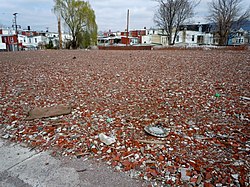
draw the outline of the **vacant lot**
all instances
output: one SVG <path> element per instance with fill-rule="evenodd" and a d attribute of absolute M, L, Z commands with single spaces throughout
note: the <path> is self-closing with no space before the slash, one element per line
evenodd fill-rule
<path fill-rule="evenodd" d="M 108 164 L 116 170 L 126 172 L 133 177 L 151 181 L 158 185 L 162 184 L 179 185 L 187 184 L 211 186 L 216 184 L 219 186 L 232 184 L 249 185 L 250 176 L 250 114 L 249 110 L 250 102 L 250 51 L 182 50 L 162 51 L 45 51 L 6 53 L 0 53 L 0 88 L 1 92 L 0 101 L 0 128 L 1 136 L 12 141 L 24 143 L 35 149 L 48 150 L 53 150 L 55 155 L 67 155 L 77 157 L 90 157 Z M 27 120 L 27 115 L 30 109 L 37 107 L 49 107 L 59 105 L 68 105 L 72 107 L 72 112 L 67 115 L 49 118 Z M 157 124 L 171 131 L 166 138 L 158 138 L 147 134 L 143 128 L 150 124 Z M 110 145 L 104 145 L 97 136 L 101 133 L 111 136 L 115 136 L 116 142 Z"/>

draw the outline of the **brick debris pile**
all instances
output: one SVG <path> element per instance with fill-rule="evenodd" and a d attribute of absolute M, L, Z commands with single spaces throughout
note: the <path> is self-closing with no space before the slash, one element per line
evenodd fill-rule
<path fill-rule="evenodd" d="M 2 138 L 17 142 L 23 143 L 37 150 L 53 150 L 55 154 L 65 155 L 80 158 L 91 158 L 106 163 L 118 171 L 127 172 L 131 177 L 148 181 L 154 186 L 179 186 L 183 185 L 202 186 L 249 186 L 250 182 L 250 115 L 249 110 L 250 98 L 250 55 L 249 51 L 183 50 L 174 50 L 170 51 L 45 51 L 10 53 L 0 53 L 0 77 L 1 81 L 0 114 L 0 130 Z M 28 113 L 35 108 L 50 109 L 59 106 L 70 106 L 70 112 L 58 116 L 48 117 L 29 118 Z M 154 137 L 143 130 L 149 125 L 159 125 L 168 130 L 168 135 L 162 138 Z M 110 142 L 105 142 L 102 138 L 109 138 Z"/>

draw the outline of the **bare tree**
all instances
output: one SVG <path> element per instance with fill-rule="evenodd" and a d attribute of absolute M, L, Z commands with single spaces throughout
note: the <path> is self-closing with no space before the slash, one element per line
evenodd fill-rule
<path fill-rule="evenodd" d="M 180 25 L 184 24 L 185 21 L 190 18 L 194 15 L 194 8 L 198 5 L 200 1 L 194 0 L 154 0 L 159 3 L 159 7 L 156 13 L 155 14 L 154 20 L 157 25 L 162 28 L 167 32 L 168 36 L 168 44 L 170 45 L 174 45 Z"/>
<path fill-rule="evenodd" d="M 228 37 L 233 26 L 234 25 L 238 25 L 238 27 L 243 24 L 246 20 L 250 18 L 250 5 L 244 12 L 243 9 L 242 0 L 212 0 L 212 1 L 209 5 L 210 14 L 208 18 L 210 21 L 214 22 L 214 23 L 216 27 L 216 33 L 218 34 L 219 38 L 219 45 L 227 45 L 228 39 Z"/>

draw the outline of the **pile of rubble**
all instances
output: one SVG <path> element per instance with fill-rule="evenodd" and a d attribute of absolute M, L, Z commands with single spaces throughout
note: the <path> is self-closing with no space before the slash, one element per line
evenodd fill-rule
<path fill-rule="evenodd" d="M 1 75 L 0 124 L 2 138 L 25 143 L 33 149 L 45 150 L 50 149 L 56 154 L 80 158 L 92 158 L 106 163 L 118 171 L 127 172 L 131 177 L 148 181 L 154 186 L 185 186 L 250 186 L 250 160 L 249 156 L 250 148 L 249 106 L 250 102 L 249 79 L 249 70 L 247 66 L 250 61 L 249 51 L 203 51 L 183 50 L 181 51 L 46 51 L 19 53 L 17 58 L 9 53 L 0 54 Z"/>

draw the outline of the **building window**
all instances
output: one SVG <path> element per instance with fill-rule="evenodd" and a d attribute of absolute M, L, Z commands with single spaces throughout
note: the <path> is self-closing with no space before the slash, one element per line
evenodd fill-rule
<path fill-rule="evenodd" d="M 194 34 L 193 36 L 192 34 L 192 42 L 194 42 L 195 38 Z"/>
<path fill-rule="evenodd" d="M 31 39 L 29 39 L 29 43 L 31 43 Z"/>
<path fill-rule="evenodd" d="M 35 43 L 37 43 L 37 38 L 35 38 Z"/>
<path fill-rule="evenodd" d="M 176 41 L 179 42 L 179 35 L 177 35 Z"/>
<path fill-rule="evenodd" d="M 24 37 L 24 43 L 26 43 L 26 39 Z"/>
<path fill-rule="evenodd" d="M 199 44 L 203 44 L 204 42 L 203 36 L 197 36 L 197 43 Z"/>

